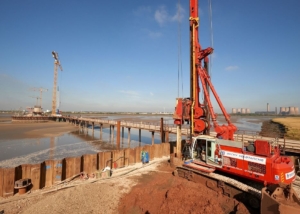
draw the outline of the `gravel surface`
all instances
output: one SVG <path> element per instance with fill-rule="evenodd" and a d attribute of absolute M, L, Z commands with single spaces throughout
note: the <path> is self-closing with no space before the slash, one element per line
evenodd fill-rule
<path fill-rule="evenodd" d="M 62 186 L 56 186 L 49 188 L 35 191 L 31 193 L 30 192 L 24 195 L 16 195 L 5 199 L 0 197 L 0 213 L 3 209 L 5 214 L 25 213 L 26 214 L 37 213 L 41 214 L 56 213 L 104 213 L 108 214 L 113 213 L 118 213 L 118 204 L 122 195 L 129 192 L 134 185 L 136 185 L 137 181 L 136 177 L 151 171 L 155 171 L 159 163 L 159 161 L 146 165 L 138 164 L 125 169 L 115 170 L 112 177 L 109 179 L 93 179 L 83 180 L 78 178 Z M 159 160 L 167 162 L 166 158 Z"/>

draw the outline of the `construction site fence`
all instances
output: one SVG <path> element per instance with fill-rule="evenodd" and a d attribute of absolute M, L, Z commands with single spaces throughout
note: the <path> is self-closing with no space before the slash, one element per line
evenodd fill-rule
<path fill-rule="evenodd" d="M 51 186 L 55 184 L 60 183 L 65 180 L 71 178 L 84 172 L 89 174 L 101 171 L 106 167 L 110 167 L 110 169 L 115 169 L 124 167 L 138 163 L 141 163 L 141 152 L 144 151 L 149 153 L 149 161 L 151 161 L 155 158 L 169 157 L 170 153 L 170 143 L 160 143 L 162 144 L 146 145 L 140 147 L 109 151 L 99 152 L 95 154 L 86 154 L 79 157 L 69 157 L 58 160 L 47 160 L 38 164 L 23 164 L 19 166 L 11 168 L 0 168 L 0 197 L 7 197 L 12 196 L 19 192 L 15 187 L 15 182 L 21 179 L 30 179 L 31 183 L 30 191 L 36 190 Z"/>

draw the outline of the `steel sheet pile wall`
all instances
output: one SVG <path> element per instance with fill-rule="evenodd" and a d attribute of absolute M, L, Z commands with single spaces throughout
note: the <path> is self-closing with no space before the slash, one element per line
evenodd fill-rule
<path fill-rule="evenodd" d="M 137 163 L 141 163 L 142 162 L 141 159 L 140 155 L 141 156 L 142 147 L 136 147 L 135 150 L 135 162 Z"/>
<path fill-rule="evenodd" d="M 82 171 L 87 173 L 91 173 L 96 171 L 98 168 L 99 170 L 98 165 L 98 154 L 87 154 L 82 156 L 83 169 Z"/>
<path fill-rule="evenodd" d="M 136 149 L 129 148 L 124 150 L 125 162 L 125 166 L 134 164 L 135 162 L 136 164 Z"/>
<path fill-rule="evenodd" d="M 65 158 L 63 162 L 64 169 L 63 172 L 63 179 L 71 178 L 73 176 L 79 174 L 82 170 L 81 157 L 67 157 L 69 158 Z"/>
<path fill-rule="evenodd" d="M 39 164 L 33 164 L 35 165 L 31 165 L 30 173 L 32 186 L 32 190 L 36 190 L 42 188 L 40 184 L 41 182 L 41 166 L 43 165 Z M 17 180 L 16 178 L 15 180 Z"/>
<path fill-rule="evenodd" d="M 61 160 L 47 160 L 39 164 L 25 164 L 12 168 L 0 168 L 0 197 L 7 197 L 12 196 L 18 192 L 14 188 L 15 181 L 27 178 L 31 180 L 31 190 L 36 190 L 51 186 L 60 182 L 66 179 L 71 178 L 83 172 L 90 174 L 103 169 L 108 166 L 113 169 L 117 168 L 126 167 L 126 166 L 141 162 L 141 151 L 147 151 L 149 154 L 149 158 L 151 162 L 154 158 L 159 158 L 170 155 L 170 143 L 161 143 L 163 144 L 148 145 L 141 147 L 122 149 L 124 150 L 117 150 L 104 152 L 100 152 L 96 154 L 87 154 L 80 157 L 68 157 Z"/>
<path fill-rule="evenodd" d="M 117 150 L 113 151 L 113 156 L 112 161 L 113 163 L 112 168 L 115 168 L 113 169 L 124 167 L 124 150 Z"/>

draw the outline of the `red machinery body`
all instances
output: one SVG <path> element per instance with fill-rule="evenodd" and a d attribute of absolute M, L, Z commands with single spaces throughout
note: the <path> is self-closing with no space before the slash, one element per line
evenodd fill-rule
<path fill-rule="evenodd" d="M 175 124 L 180 125 L 186 122 L 190 123 L 190 131 L 193 136 L 193 142 L 190 146 L 191 151 L 196 148 L 204 148 L 205 153 L 201 153 L 206 156 L 202 161 L 218 170 L 233 174 L 237 176 L 253 180 L 267 184 L 273 184 L 282 183 L 289 184 L 293 182 L 295 178 L 295 172 L 294 165 L 290 158 L 280 156 L 280 152 L 279 147 L 264 140 L 257 140 L 245 147 L 243 142 L 234 141 L 234 134 L 237 129 L 231 122 L 229 117 L 220 99 L 211 82 L 208 72 L 208 55 L 213 52 L 213 48 L 202 49 L 198 41 L 198 28 L 199 24 L 198 9 L 198 0 L 190 0 L 190 42 L 191 66 L 190 78 L 191 76 L 190 98 L 177 98 L 177 102 L 173 118 Z M 209 89 L 211 90 L 228 124 L 220 126 L 216 121 L 216 117 L 211 102 L 209 94 Z M 209 136 L 210 122 L 210 117 L 217 135 L 216 137 Z M 199 97 L 200 89 L 200 81 L 204 94 L 204 102 L 200 103 Z M 193 153 L 189 156 L 193 159 Z"/>
<path fill-rule="evenodd" d="M 257 181 L 266 184 L 264 185 L 273 184 L 280 184 L 278 183 L 288 184 L 292 183 L 295 179 L 295 173 L 294 164 L 289 157 L 284 157 L 280 156 L 280 152 L 278 148 L 274 148 L 272 154 L 270 151 L 270 147 L 269 142 L 256 140 L 255 142 L 256 148 L 255 152 L 245 151 L 240 151 L 240 149 L 234 149 L 233 147 L 220 145 L 220 155 L 223 156 L 223 164 L 222 168 L 216 168 L 219 170 L 249 179 Z M 269 152 L 263 154 L 258 152 L 262 148 L 267 148 L 263 145 L 267 145 Z"/>
<path fill-rule="evenodd" d="M 271 184 L 291 184 L 295 179 L 295 173 L 294 164 L 290 158 L 281 156 L 279 147 L 270 142 L 262 140 L 258 140 L 248 143 L 247 146 L 241 142 L 218 139 L 211 136 L 201 135 L 193 138 L 192 148 L 202 147 L 202 154 L 206 154 L 203 160 L 207 165 L 212 167 L 216 170 L 223 171 L 237 176 L 242 177 L 262 183 L 266 185 Z M 193 155 L 190 156 L 194 159 Z"/>

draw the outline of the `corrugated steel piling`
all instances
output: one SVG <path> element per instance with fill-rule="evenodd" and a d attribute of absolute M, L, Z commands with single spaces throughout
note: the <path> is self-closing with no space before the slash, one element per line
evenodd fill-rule
<path fill-rule="evenodd" d="M 32 190 L 37 190 L 41 188 L 41 164 L 33 164 L 32 166 L 31 164 L 30 179 L 31 177 Z M 0 195 L 1 197 L 1 192 Z"/>
<path fill-rule="evenodd" d="M 141 151 L 147 151 L 149 154 L 149 159 L 150 161 L 156 158 L 160 158 L 163 156 L 169 156 L 170 144 L 166 143 L 161 143 L 163 144 L 146 145 L 142 147 L 130 148 L 119 150 L 101 152 L 94 154 L 86 154 L 80 157 L 70 157 L 59 160 L 47 160 L 38 164 L 24 164 L 20 166 L 9 168 L 0 168 L 0 197 L 9 197 L 19 192 L 15 187 L 15 182 L 21 179 L 28 179 L 31 183 L 30 190 L 36 190 L 51 186 L 64 180 L 76 177 L 83 172 L 90 175 L 97 172 L 102 171 L 105 167 L 114 168 L 126 167 L 126 166 L 141 162 Z"/>

